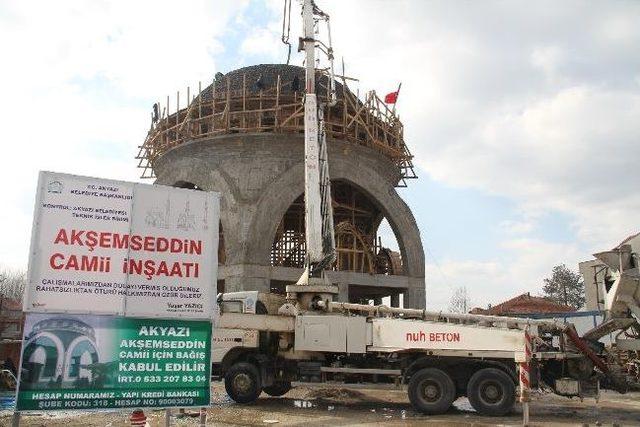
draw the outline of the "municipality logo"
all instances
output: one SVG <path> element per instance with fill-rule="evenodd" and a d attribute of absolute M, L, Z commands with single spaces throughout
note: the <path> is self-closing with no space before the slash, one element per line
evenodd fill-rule
<path fill-rule="evenodd" d="M 59 181 L 50 181 L 47 187 L 47 192 L 50 193 L 58 194 L 62 193 L 63 188 L 63 184 Z"/>

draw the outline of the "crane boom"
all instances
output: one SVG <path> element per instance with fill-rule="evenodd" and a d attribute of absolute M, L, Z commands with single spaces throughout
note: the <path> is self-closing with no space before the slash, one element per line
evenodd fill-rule
<path fill-rule="evenodd" d="M 305 272 L 298 283 L 308 283 L 309 275 L 319 277 L 325 267 L 331 264 L 335 258 L 335 242 L 331 201 L 331 188 L 328 164 L 328 155 L 322 108 L 319 108 L 316 90 L 315 71 L 315 51 L 316 47 L 314 11 L 319 11 L 312 0 L 304 0 L 302 12 L 304 36 L 302 40 L 305 53 L 305 87 L 306 91 L 304 103 L 305 139 L 305 217 L 306 259 Z M 333 74 L 330 78 L 329 91 L 334 91 Z M 320 12 L 323 19 L 329 19 L 324 13 Z M 330 93 L 330 99 L 334 99 L 334 94 Z"/>

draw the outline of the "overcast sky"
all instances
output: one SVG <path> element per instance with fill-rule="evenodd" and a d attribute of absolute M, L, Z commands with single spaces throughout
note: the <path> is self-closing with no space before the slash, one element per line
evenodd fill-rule
<path fill-rule="evenodd" d="M 317 0 L 318 5 L 331 15 L 334 46 L 338 58 L 345 57 L 346 74 L 360 79 L 360 93 L 373 89 L 384 95 L 403 82 L 398 108 L 420 177 L 400 192 L 414 212 L 420 228 L 427 258 L 427 306 L 445 309 L 455 286 L 466 286 L 473 304 L 483 306 L 528 291 L 539 294 L 543 279 L 555 264 L 565 263 L 574 269 L 593 252 L 608 249 L 631 233 L 640 231 L 637 219 L 640 215 L 640 59 L 640 2 L 512 1 L 360 1 Z M 282 1 L 53 1 L 0 0 L 0 48 L 4 56 L 0 76 L 0 122 L 2 126 L 2 207 L 0 211 L 0 266 L 26 269 L 37 174 L 40 169 L 139 181 L 133 158 L 148 129 L 151 104 L 169 95 L 211 80 L 214 74 L 247 65 L 286 61 L 286 49 L 280 42 Z M 294 4 L 292 40 L 298 37 L 299 8 Z M 294 54 L 292 63 L 301 65 L 301 57 Z"/>

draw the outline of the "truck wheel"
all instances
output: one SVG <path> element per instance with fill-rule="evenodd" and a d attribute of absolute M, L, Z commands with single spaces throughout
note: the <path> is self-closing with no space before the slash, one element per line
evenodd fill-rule
<path fill-rule="evenodd" d="M 409 384 L 408 391 L 409 399 L 415 409 L 426 414 L 439 414 L 447 411 L 455 399 L 456 391 L 454 383 L 450 376 L 445 372 L 439 369 L 433 368 L 425 368 L 412 375 Z"/>
<path fill-rule="evenodd" d="M 277 397 L 285 395 L 287 392 L 291 390 L 291 382 L 278 382 L 263 388 L 263 391 L 270 396 Z"/>
<path fill-rule="evenodd" d="M 240 362 L 231 366 L 225 375 L 225 388 L 227 393 L 235 402 L 243 404 L 255 402 L 258 398 L 262 391 L 260 375 L 257 367 L 250 363 Z"/>
<path fill-rule="evenodd" d="M 467 396 L 473 408 L 479 413 L 483 415 L 496 416 L 503 416 L 511 411 L 515 402 L 515 385 L 510 376 L 503 371 L 495 368 L 485 368 L 476 372 L 469 381 L 467 388 Z"/>

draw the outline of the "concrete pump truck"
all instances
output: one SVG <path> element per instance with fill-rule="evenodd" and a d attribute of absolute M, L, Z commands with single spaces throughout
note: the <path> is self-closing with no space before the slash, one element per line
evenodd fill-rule
<path fill-rule="evenodd" d="M 545 386 L 561 396 L 596 396 L 600 379 L 605 379 L 621 392 L 625 390 L 624 377 L 609 364 L 598 341 L 600 330 L 585 338 L 579 337 L 573 325 L 557 321 L 437 312 L 356 304 L 336 301 L 337 287 L 329 283 L 324 272 L 336 258 L 327 148 L 323 119 L 323 105 L 319 109 L 316 93 L 316 49 L 322 45 L 331 65 L 333 58 L 331 43 L 325 44 L 317 40 L 316 26 L 322 21 L 329 23 L 329 17 L 310 0 L 303 0 L 302 7 L 304 37 L 300 38 L 300 45 L 305 54 L 306 77 L 304 102 L 306 259 L 304 272 L 297 283 L 286 286 L 286 296 L 253 292 L 241 292 L 218 295 L 218 312 L 214 321 L 213 375 L 223 379 L 229 396 L 238 403 L 253 403 L 263 392 L 272 396 L 284 395 L 295 385 L 383 388 L 405 390 L 415 410 L 428 415 L 446 412 L 458 396 L 467 396 L 472 406 L 482 414 L 501 416 L 512 410 L 518 393 L 528 415 L 528 391 Z M 628 275 L 622 275 L 625 281 L 622 305 L 637 307 L 640 297 L 637 278 L 630 282 Z M 616 320 L 607 328 L 638 327 L 637 318 L 628 315 L 624 321 Z M 333 65 L 325 71 L 329 74 L 328 103 L 335 102 Z M 627 316 L 622 308 L 617 316 Z"/>

